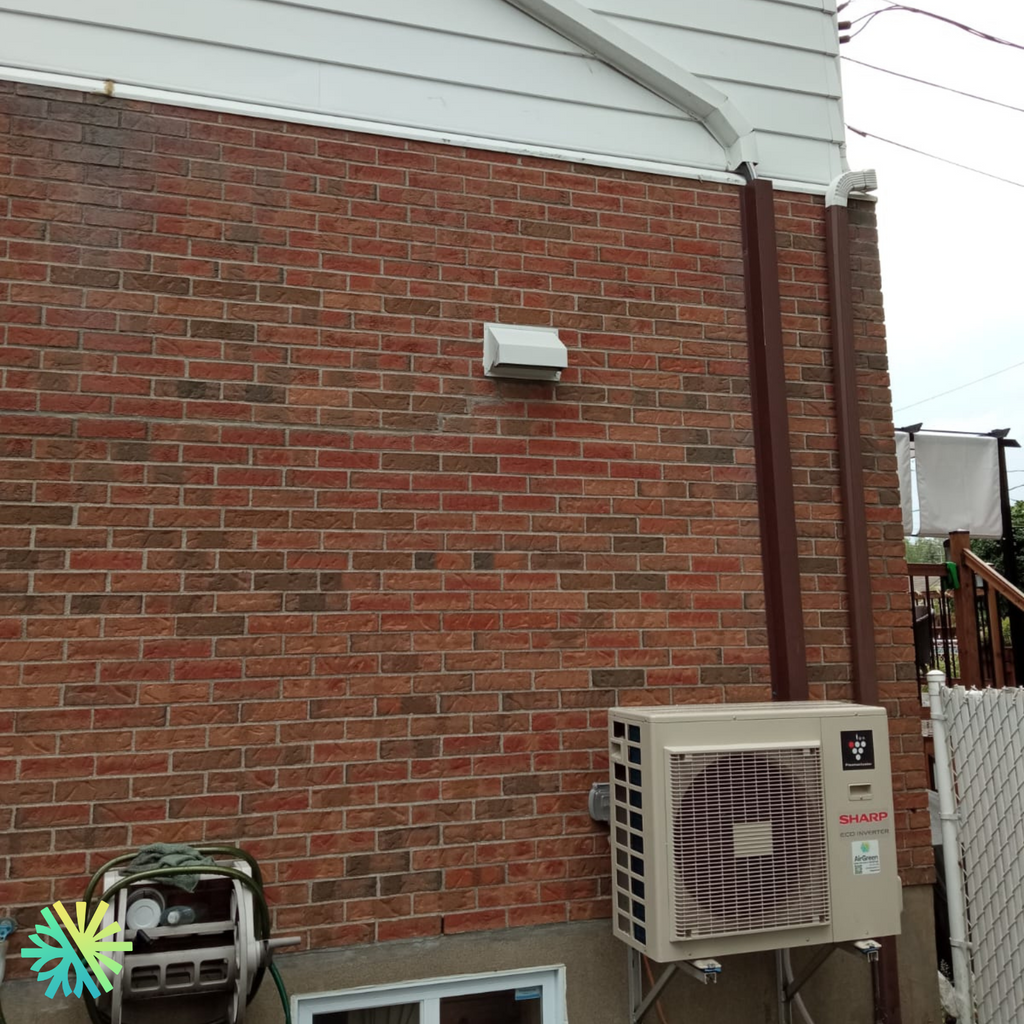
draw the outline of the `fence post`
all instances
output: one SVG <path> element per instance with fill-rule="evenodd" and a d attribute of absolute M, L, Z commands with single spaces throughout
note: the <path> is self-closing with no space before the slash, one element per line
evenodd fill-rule
<path fill-rule="evenodd" d="M 956 631 L 960 682 L 966 687 L 978 687 L 981 681 L 976 604 L 976 588 L 974 582 L 974 572 L 964 565 L 963 552 L 969 550 L 970 534 L 966 531 L 956 531 L 949 534 L 949 559 L 956 566 L 959 576 L 959 583 L 955 592 Z"/>
<path fill-rule="evenodd" d="M 933 723 L 933 738 L 935 754 L 935 778 L 939 803 L 950 934 L 950 939 L 954 986 L 959 1009 L 958 1020 L 966 1023 L 974 1020 L 973 1003 L 966 931 L 966 913 L 961 868 L 961 859 L 950 751 L 943 698 L 947 688 L 945 674 L 937 669 L 927 673 L 930 716 Z"/>

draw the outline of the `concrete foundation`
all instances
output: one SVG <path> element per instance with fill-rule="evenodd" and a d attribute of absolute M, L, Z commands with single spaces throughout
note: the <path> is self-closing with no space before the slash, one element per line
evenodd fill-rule
<path fill-rule="evenodd" d="M 553 965 L 566 966 L 568 1024 L 629 1024 L 626 971 L 627 949 L 613 937 L 607 920 L 448 936 L 430 940 L 389 943 L 279 956 L 277 960 L 290 995 L 297 996 L 412 980 Z M 683 974 L 670 981 L 660 1001 L 666 1024 L 777 1024 L 774 954 L 754 954 L 723 959 L 723 973 L 717 985 L 704 986 Z M 904 1024 L 939 1024 L 931 886 L 904 889 L 903 931 L 899 945 Z M 807 1009 L 818 1024 L 871 1024 L 870 970 L 860 956 L 836 950 L 802 990 Z M 72 1024 L 89 1020 L 79 1000 L 46 999 L 43 984 L 31 980 L 5 983 L 2 994 L 8 1024 Z M 272 982 L 267 979 L 247 1015 L 249 1024 L 279 1024 L 283 1014 Z M 796 970 L 814 952 L 803 949 L 793 956 Z M 657 1010 L 652 1008 L 644 1023 L 659 1024 Z"/>

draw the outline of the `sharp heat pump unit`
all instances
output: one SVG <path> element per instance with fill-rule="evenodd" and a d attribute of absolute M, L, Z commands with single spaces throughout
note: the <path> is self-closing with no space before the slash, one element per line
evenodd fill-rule
<path fill-rule="evenodd" d="M 759 950 L 842 942 L 898 934 L 902 892 L 897 874 L 887 722 L 884 709 L 839 702 L 683 706 L 659 708 L 612 708 L 609 718 L 614 934 L 658 962 L 698 959 Z"/>

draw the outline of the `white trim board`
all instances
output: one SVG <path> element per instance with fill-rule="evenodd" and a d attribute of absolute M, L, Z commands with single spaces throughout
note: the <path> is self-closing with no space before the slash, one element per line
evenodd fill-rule
<path fill-rule="evenodd" d="M 818 195 L 845 166 L 834 16 L 806 5 L 774 0 L 724 0 L 695 7 L 672 0 L 338 0 L 181 0 L 177 6 L 122 0 L 0 0 L 0 61 L 16 79 L 54 74 L 49 84 L 113 81 L 115 95 L 170 101 L 235 113 L 499 151 L 732 184 L 751 173 L 751 148 L 756 141 L 757 175 Z"/>
<path fill-rule="evenodd" d="M 63 89 L 256 118 L 296 123 L 486 151 L 505 153 L 698 181 L 743 186 L 746 180 L 740 174 L 693 166 L 627 158 L 604 154 L 546 147 L 530 144 L 336 116 L 321 113 L 118 83 L 17 67 L 0 65 L 0 79 L 16 83 Z M 773 184 L 777 190 L 824 196 L 828 185 L 775 178 Z"/>
<path fill-rule="evenodd" d="M 315 112 L 152 88 L 9 66 L 0 66 L 0 79 L 26 84 L 65 89 L 169 105 L 282 121 L 496 152 L 501 152 L 703 181 L 742 185 L 746 181 L 741 175 L 724 171 L 565 149 L 557 149 L 526 143 L 343 117 Z M 792 183 L 797 190 L 824 194 L 826 186 Z"/>

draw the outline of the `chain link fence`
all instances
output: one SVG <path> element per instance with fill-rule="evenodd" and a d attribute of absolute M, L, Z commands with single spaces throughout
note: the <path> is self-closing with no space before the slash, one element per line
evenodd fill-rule
<path fill-rule="evenodd" d="M 1024 688 L 968 690 L 943 685 L 932 688 L 931 708 L 934 725 L 937 786 L 944 819 L 944 852 L 956 990 L 962 1009 L 959 1024 L 1020 1024 L 1024 1019 Z"/>

